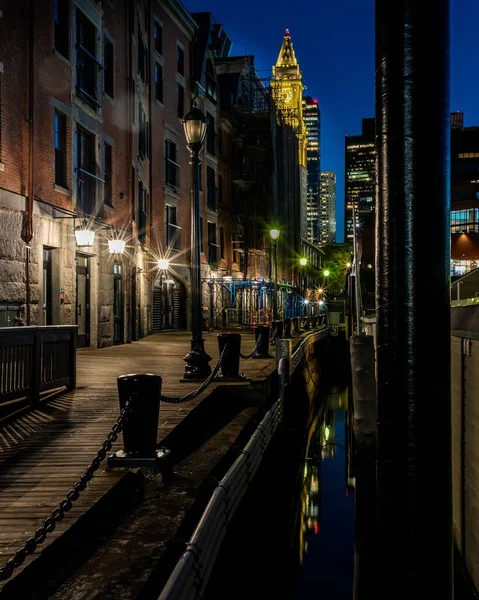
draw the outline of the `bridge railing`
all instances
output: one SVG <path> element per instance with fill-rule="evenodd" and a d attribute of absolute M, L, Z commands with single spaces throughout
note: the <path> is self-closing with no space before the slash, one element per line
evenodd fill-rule
<path fill-rule="evenodd" d="M 46 395 L 55 390 L 73 389 L 76 384 L 76 348 L 77 326 L 41 326 L 0 328 L 0 420 L 27 406 L 34 406 Z"/>

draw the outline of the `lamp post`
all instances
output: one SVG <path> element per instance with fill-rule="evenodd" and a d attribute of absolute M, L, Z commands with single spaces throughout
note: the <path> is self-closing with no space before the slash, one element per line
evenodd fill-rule
<path fill-rule="evenodd" d="M 201 149 L 206 135 L 207 125 L 207 119 L 201 110 L 194 104 L 183 120 L 184 131 L 191 159 L 193 186 L 193 198 L 191 216 L 191 293 L 192 311 L 191 340 L 190 351 L 184 358 L 186 365 L 184 373 L 184 379 L 205 379 L 212 372 L 209 363 L 211 357 L 204 351 L 204 341 L 202 337 L 201 288 L 200 208 L 199 179 L 199 153 Z"/>
<path fill-rule="evenodd" d="M 276 321 L 278 320 L 277 292 L 277 241 L 281 232 L 277 229 L 272 229 L 269 231 L 273 246 L 273 278 L 274 282 L 273 299 L 273 320 Z"/>
<path fill-rule="evenodd" d="M 301 272 L 301 276 L 302 280 L 301 287 L 302 288 L 301 292 L 303 296 L 304 304 L 304 316 L 306 317 L 307 310 L 307 306 L 309 302 L 307 298 L 306 297 L 307 285 L 305 271 L 304 267 L 305 268 L 308 262 L 306 257 L 301 257 L 299 263 L 300 261 L 300 266 L 302 267 Z"/>
<path fill-rule="evenodd" d="M 169 265 L 169 260 L 165 258 L 160 258 L 162 259 L 158 259 L 157 264 L 159 269 L 160 291 L 160 330 L 164 329 L 163 328 L 163 273 L 168 271 Z"/>

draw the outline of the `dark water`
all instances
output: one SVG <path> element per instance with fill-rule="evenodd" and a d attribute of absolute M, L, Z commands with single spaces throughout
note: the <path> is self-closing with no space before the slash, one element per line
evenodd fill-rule
<path fill-rule="evenodd" d="M 311 428 L 304 466 L 298 528 L 300 569 L 296 594 L 296 600 L 311 600 L 315 598 L 326 600 L 351 600 L 353 585 L 354 547 L 354 479 L 349 477 L 349 429 L 348 392 L 347 388 L 340 391 L 333 388 L 328 394 Z"/>

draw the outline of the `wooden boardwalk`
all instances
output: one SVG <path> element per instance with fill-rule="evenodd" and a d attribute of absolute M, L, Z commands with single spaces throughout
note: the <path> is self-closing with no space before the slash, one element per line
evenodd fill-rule
<path fill-rule="evenodd" d="M 161 375 L 163 379 L 162 393 L 178 397 L 199 387 L 197 382 L 180 383 L 184 368 L 183 356 L 188 352 L 190 335 L 186 333 L 164 333 L 154 335 L 136 343 L 97 350 L 84 349 L 77 352 L 77 389 L 45 404 L 40 408 L 20 417 L 0 430 L 0 566 L 4 565 L 50 514 L 86 469 L 120 413 L 116 383 L 117 376 L 129 373 L 148 372 Z M 80 516 L 119 481 L 124 474 L 120 471 L 107 469 L 105 460 L 80 498 L 48 537 L 14 574 L 18 574 L 54 540 L 74 524 Z M 185 404 L 161 404 L 158 440 L 160 440 L 216 387 L 223 384 L 213 383 L 200 396 Z M 263 381 L 274 369 L 274 359 L 241 360 L 241 370 L 250 380 Z M 215 364 L 218 357 L 217 334 L 205 334 L 205 348 L 212 357 L 211 366 Z M 253 335 L 242 331 L 242 351 L 247 354 L 254 346 Z M 113 448 L 112 452 L 122 447 L 121 436 Z"/>

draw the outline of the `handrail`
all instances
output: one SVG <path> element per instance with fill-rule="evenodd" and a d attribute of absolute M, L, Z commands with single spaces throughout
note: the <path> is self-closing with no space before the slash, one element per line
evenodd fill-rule
<path fill-rule="evenodd" d="M 281 358 L 278 365 L 279 385 L 279 397 L 266 413 L 239 456 L 218 484 L 185 550 L 160 594 L 157 600 L 173 600 L 198 599 L 202 598 L 227 529 L 236 510 L 247 490 L 263 459 L 265 453 L 283 417 L 285 393 L 288 383 L 288 359 Z M 293 354 L 291 373 L 304 355 L 304 348 L 329 334 L 329 328 L 325 327 L 321 330 L 309 333 L 303 338 Z"/>

